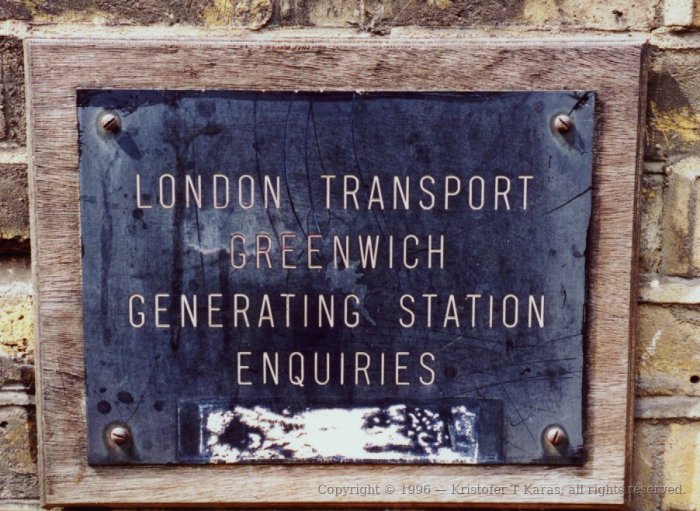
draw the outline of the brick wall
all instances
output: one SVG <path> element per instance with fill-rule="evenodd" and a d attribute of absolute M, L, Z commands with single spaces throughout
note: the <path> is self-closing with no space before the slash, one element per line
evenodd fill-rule
<path fill-rule="evenodd" d="M 637 397 L 634 448 L 634 474 L 637 485 L 682 486 L 683 494 L 643 494 L 635 497 L 635 510 L 700 510 L 700 211 L 697 207 L 700 187 L 700 0 L 209 0 L 149 0 L 116 2 L 112 0 L 0 0 L 0 509 L 34 509 L 38 507 L 37 452 L 33 387 L 34 350 L 28 221 L 22 39 L 35 32 L 78 33 L 96 25 L 106 32 L 137 29 L 159 35 L 234 35 L 242 30 L 297 30 L 301 27 L 330 27 L 368 32 L 377 37 L 408 26 L 447 27 L 507 34 L 540 31 L 570 34 L 613 32 L 647 33 L 651 43 L 644 172 L 642 183 L 638 341 L 635 365 Z"/>

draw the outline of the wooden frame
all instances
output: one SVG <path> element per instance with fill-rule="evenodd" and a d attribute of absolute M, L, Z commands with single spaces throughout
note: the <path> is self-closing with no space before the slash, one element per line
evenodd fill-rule
<path fill-rule="evenodd" d="M 308 38 L 303 35 L 289 39 L 252 35 L 240 40 L 29 39 L 26 43 L 33 257 L 38 355 L 39 453 L 43 504 L 48 507 L 66 505 L 204 504 L 229 505 L 271 504 L 380 505 L 395 503 L 538 506 L 567 504 L 593 507 L 625 504 L 626 494 L 567 494 L 578 485 L 625 487 L 629 482 L 631 382 L 636 293 L 635 247 L 639 128 L 644 97 L 644 40 L 626 36 L 569 40 L 481 39 L 425 33 L 415 36 L 376 38 L 327 34 L 321 38 Z M 505 466 L 365 466 L 359 465 L 90 467 L 86 463 L 85 402 L 83 347 L 76 90 L 80 88 L 120 88 L 330 90 L 546 90 L 575 89 L 597 91 L 598 112 L 589 280 L 590 299 L 587 342 L 586 461 L 583 467 Z M 397 490 L 379 495 L 334 497 L 317 491 L 319 485 L 376 485 Z M 501 495 L 453 495 L 452 484 L 519 485 L 519 490 Z M 420 495 L 402 494 L 400 485 L 419 483 L 449 490 Z M 527 484 L 562 487 L 566 495 L 536 495 L 524 491 Z"/>

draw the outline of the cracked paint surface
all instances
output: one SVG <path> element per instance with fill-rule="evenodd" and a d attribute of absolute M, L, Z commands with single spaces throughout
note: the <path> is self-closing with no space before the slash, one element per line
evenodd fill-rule
<path fill-rule="evenodd" d="M 581 419 L 586 256 L 591 194 L 594 95 L 578 92 L 392 94 L 133 91 L 87 91 L 78 99 L 81 134 L 81 200 L 89 445 L 91 463 L 202 463 L 208 459 L 184 459 L 177 445 L 201 431 L 196 420 L 177 426 L 185 402 L 223 399 L 247 410 L 266 405 L 271 413 L 324 409 L 351 410 L 428 405 L 449 400 L 455 407 L 475 399 L 502 403 L 502 416 L 492 415 L 490 426 L 499 432 L 498 454 L 483 463 L 580 463 L 583 443 Z M 107 450 L 102 430 L 115 421 L 126 422 L 134 433 L 134 448 L 121 454 Z M 553 457 L 542 451 L 540 432 L 552 422 L 563 425 L 571 441 L 562 455 Z M 96 116 L 106 107 L 121 115 L 123 129 L 117 136 L 104 136 L 95 129 Z M 572 116 L 574 129 L 562 136 L 552 129 L 552 117 L 563 112 Z M 402 209 L 394 178 L 408 186 L 412 206 Z M 474 175 L 483 180 L 483 205 L 468 187 Z M 227 192 L 212 193 L 216 174 L 228 178 Z M 432 207 L 424 189 L 432 180 L 437 194 Z M 533 176 L 526 200 L 521 175 Z M 202 199 L 192 192 L 201 177 Z M 350 252 L 345 262 L 341 256 L 346 238 Z"/>

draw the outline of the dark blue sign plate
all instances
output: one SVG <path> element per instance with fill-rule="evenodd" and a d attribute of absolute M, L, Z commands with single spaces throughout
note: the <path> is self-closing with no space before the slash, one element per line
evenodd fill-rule
<path fill-rule="evenodd" d="M 581 463 L 583 458 L 582 408 L 587 236 L 591 207 L 595 94 L 585 92 L 445 93 L 276 93 L 216 91 L 101 91 L 79 91 L 81 223 L 89 463 L 96 464 L 355 462 L 392 463 Z"/>

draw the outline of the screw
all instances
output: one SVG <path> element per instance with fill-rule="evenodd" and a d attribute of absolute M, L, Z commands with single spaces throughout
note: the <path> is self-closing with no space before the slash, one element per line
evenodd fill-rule
<path fill-rule="evenodd" d="M 112 442 L 117 445 L 122 445 L 126 443 L 129 439 L 130 435 L 128 429 L 122 426 L 115 426 L 109 431 L 109 436 Z"/>
<path fill-rule="evenodd" d="M 556 446 L 563 444 L 567 441 L 567 436 L 565 431 L 559 426 L 554 425 L 548 427 L 545 431 L 545 438 L 551 445 Z"/>
<path fill-rule="evenodd" d="M 121 127 L 121 122 L 119 117 L 115 113 L 108 111 L 104 111 L 106 112 L 101 113 L 98 119 L 98 124 L 104 131 L 109 132 L 115 134 L 120 131 Z"/>
<path fill-rule="evenodd" d="M 561 114 L 555 118 L 554 122 L 554 126 L 557 131 L 562 134 L 569 132 L 573 125 L 571 118 L 567 115 Z"/>

